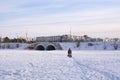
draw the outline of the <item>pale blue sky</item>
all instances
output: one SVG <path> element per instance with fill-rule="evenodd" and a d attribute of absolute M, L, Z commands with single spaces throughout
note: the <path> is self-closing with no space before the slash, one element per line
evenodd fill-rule
<path fill-rule="evenodd" d="M 20 37 L 25 37 L 25 33 L 28 33 L 28 36 L 32 37 L 41 36 L 56 35 L 69 34 L 70 28 L 71 30 L 73 35 L 82 35 L 86 34 L 92 37 L 120 37 L 120 0 L 19 0 L 0 0 L 0 35 L 4 37 L 5 36 L 13 37 L 17 37 L 17 35 Z"/>

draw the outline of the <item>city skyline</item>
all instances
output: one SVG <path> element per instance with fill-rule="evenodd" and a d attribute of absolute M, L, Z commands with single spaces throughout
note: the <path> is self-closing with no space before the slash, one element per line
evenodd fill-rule
<path fill-rule="evenodd" d="M 27 32 L 27 35 L 30 37 L 47 36 L 54 35 L 58 35 L 69 34 L 69 33 L 71 29 L 71 34 L 76 35 L 87 35 L 93 37 L 120 37 L 120 1 L 118 0 L 99 0 L 101 1 L 93 0 L 86 0 L 82 1 L 78 0 L 71 1 L 67 0 L 51 0 L 53 1 L 48 0 L 42 1 L 44 0 L 23 0 L 19 1 L 15 0 L 3 0 L 5 1 L 0 1 L 0 35 L 4 37 L 6 36 L 13 37 L 17 37 L 18 35 L 21 37 L 25 37 Z"/>

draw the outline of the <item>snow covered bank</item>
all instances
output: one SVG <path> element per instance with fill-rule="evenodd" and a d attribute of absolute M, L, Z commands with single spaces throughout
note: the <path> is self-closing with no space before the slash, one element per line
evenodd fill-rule
<path fill-rule="evenodd" d="M 48 49 L 48 45 L 50 48 L 51 44 L 53 48 L 54 47 L 57 51 L 57 49 L 61 49 L 62 48 L 64 50 L 68 50 L 70 48 L 73 50 L 120 50 L 120 42 L 54 42 L 54 45 L 53 42 L 43 42 L 41 43 L 34 43 L 30 44 L 26 43 L 0 43 L 0 49 L 34 49 L 39 45 L 46 49 L 47 47 Z"/>
<path fill-rule="evenodd" d="M 60 44 L 63 50 L 68 50 L 70 48 L 74 50 L 120 50 L 120 42 L 79 42 L 81 43 L 75 42 L 61 42 Z"/>
<path fill-rule="evenodd" d="M 0 43 L 0 49 L 22 49 L 22 50 L 27 48 L 29 44 L 30 45 L 31 44 L 23 43 Z"/>
<path fill-rule="evenodd" d="M 67 55 L 67 51 L 40 51 L 14 50 L 0 50 L 0 80 L 120 80 L 120 67 L 119 69 L 120 63 L 120 51 L 73 51 L 73 56 L 72 58 L 68 58 Z"/>

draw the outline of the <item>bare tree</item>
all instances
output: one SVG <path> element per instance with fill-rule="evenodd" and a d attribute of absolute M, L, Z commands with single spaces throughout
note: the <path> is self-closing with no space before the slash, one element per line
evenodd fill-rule
<path fill-rule="evenodd" d="M 3 40 L 4 43 L 5 41 L 5 43 L 10 41 L 11 40 L 7 37 L 6 36 Z"/>
<path fill-rule="evenodd" d="M 118 45 L 115 41 L 114 43 L 114 49 L 117 50 L 118 49 Z"/>
<path fill-rule="evenodd" d="M 104 41 L 104 51 L 106 49 L 106 45 Z"/>
<path fill-rule="evenodd" d="M 79 47 L 80 45 L 80 41 L 78 41 L 77 43 L 76 41 L 76 46 Z"/>

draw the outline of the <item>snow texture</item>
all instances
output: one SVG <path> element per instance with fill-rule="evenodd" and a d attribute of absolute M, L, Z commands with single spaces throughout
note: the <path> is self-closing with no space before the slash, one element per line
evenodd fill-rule
<path fill-rule="evenodd" d="M 67 57 L 67 51 L 36 51 L 18 50 L 0 50 L 0 80 L 120 80 L 120 67 L 119 69 L 120 63 L 120 51 L 72 51 L 73 55 L 73 57 L 71 58 Z"/>

